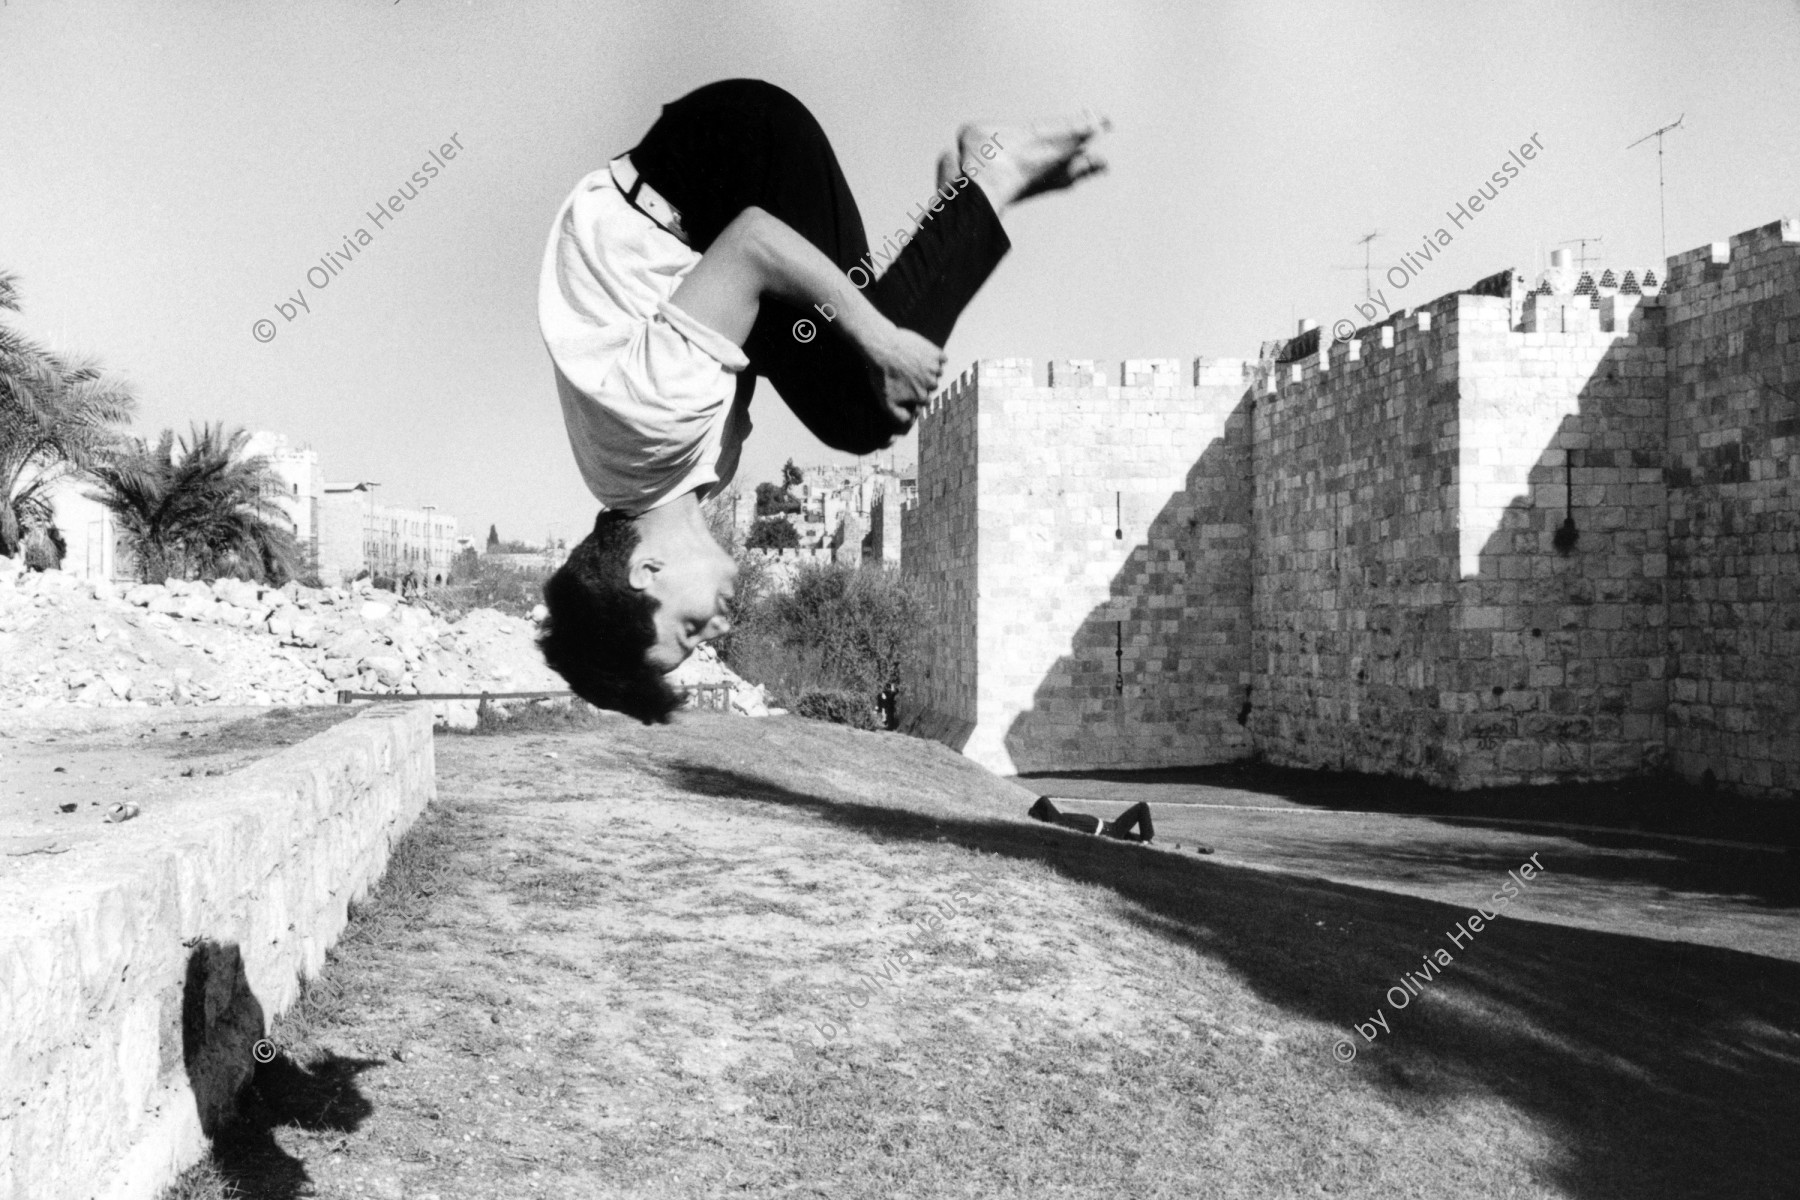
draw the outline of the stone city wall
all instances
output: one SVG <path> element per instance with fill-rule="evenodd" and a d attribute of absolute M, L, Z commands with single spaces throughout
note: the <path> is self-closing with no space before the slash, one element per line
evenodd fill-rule
<path fill-rule="evenodd" d="M 1254 406 L 1253 677 L 1249 723 L 1257 748 L 1270 761 L 1285 765 L 1380 769 L 1416 774 L 1439 769 L 1446 727 L 1436 699 L 1445 685 L 1444 653 L 1453 640 L 1458 535 L 1454 516 L 1457 418 L 1454 347 L 1422 312 L 1378 329 L 1371 345 L 1351 343 L 1322 365 L 1319 355 L 1265 367 Z"/>
<path fill-rule="evenodd" d="M 925 676 L 904 692 L 900 702 L 909 728 L 962 750 L 976 721 L 977 637 L 976 626 L 977 394 L 983 381 L 991 387 L 1020 380 L 1019 360 L 982 360 L 935 398 L 919 422 L 918 502 L 902 511 L 903 570 L 919 582 L 935 617 Z"/>
<path fill-rule="evenodd" d="M 933 403 L 920 425 L 920 501 L 906 514 L 905 571 L 924 582 L 939 615 L 931 674 L 905 703 L 906 727 L 947 739 L 998 771 L 1196 764 L 1257 753 L 1277 763 L 1398 774 L 1456 787 L 1628 777 L 1669 767 L 1749 793 L 1793 794 L 1800 770 L 1800 260 L 1794 223 L 1785 221 L 1676 258 L 1660 296 L 1593 282 L 1529 292 L 1510 271 L 1329 344 L 1315 331 L 1266 349 L 1259 363 L 1199 361 L 1186 378 L 1172 359 L 1124 363 L 1115 385 L 1089 362 L 1056 362 L 1037 383 L 1026 360 L 982 361 Z"/>
<path fill-rule="evenodd" d="M 431 714 L 417 704 L 374 707 L 338 726 L 122 825 L 79 870 L 30 896 L 7 895 L 8 917 L 0 937 L 0 1195 L 46 1200 L 149 1200 L 202 1157 L 255 1068 L 254 1046 L 313 974 L 348 921 L 348 909 L 381 876 L 391 848 L 435 795 Z"/>
<path fill-rule="evenodd" d="M 1052 362 L 1043 385 L 1019 362 L 1004 372 L 985 370 L 944 402 L 977 413 L 976 438 L 959 445 L 975 478 L 979 685 L 966 753 L 997 769 L 1049 769 L 1093 763 L 1165 765 L 1240 753 L 1249 740 L 1235 716 L 1248 679 L 1247 423 L 1230 419 L 1247 386 L 1248 364 L 1146 360 L 1123 363 L 1112 382 L 1091 362 Z"/>
<path fill-rule="evenodd" d="M 1663 590 L 1666 508 L 1660 483 L 1664 416 L 1660 304 L 1619 296 L 1595 311 L 1586 297 L 1528 296 L 1522 330 L 1510 327 L 1511 297 L 1456 294 L 1270 375 L 1258 408 L 1257 688 L 1251 721 L 1259 751 L 1279 763 L 1407 775 L 1459 787 L 1639 773 L 1660 765 L 1664 700 Z M 1577 538 L 1566 553 L 1557 546 L 1557 530 L 1573 514 Z"/>
<path fill-rule="evenodd" d="M 1669 313 L 1669 528 L 1671 688 L 1668 743 L 1673 764 L 1685 777 L 1714 779 L 1740 792 L 1793 794 L 1800 789 L 1800 224 L 1786 219 L 1672 259 Z"/>

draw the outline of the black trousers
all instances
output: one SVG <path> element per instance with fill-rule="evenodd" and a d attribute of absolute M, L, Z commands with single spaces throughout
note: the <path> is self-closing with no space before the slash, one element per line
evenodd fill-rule
<path fill-rule="evenodd" d="M 898 228 L 871 252 L 861 215 L 826 134 L 803 104 L 782 90 L 754 81 L 731 81 L 741 88 L 743 103 L 756 105 L 761 161 L 747 168 L 756 180 L 748 199 L 797 231 L 860 285 L 875 309 L 895 323 L 943 347 L 961 313 L 1011 246 L 987 197 L 973 181 L 946 185 L 923 210 L 926 215 L 902 246 Z M 765 296 L 744 350 L 752 365 L 739 379 L 740 395 L 765 376 L 811 433 L 833 449 L 861 455 L 885 448 L 911 427 L 892 418 L 882 403 L 881 377 L 847 336 L 816 309 Z M 689 189 L 667 175 L 680 169 L 654 159 L 638 164 L 649 184 L 671 197 Z M 808 321 L 814 336 L 808 342 L 795 332 L 799 322 Z M 659 128 L 653 125 L 645 143 L 655 145 Z"/>
<path fill-rule="evenodd" d="M 1109 836 L 1122 840 L 1151 841 L 1155 838 L 1153 818 L 1147 803 L 1139 802 L 1131 806 L 1110 822 L 1089 814 L 1062 813 L 1047 796 L 1040 796 L 1028 812 L 1032 818 L 1049 823 L 1055 823 L 1084 832 Z"/>

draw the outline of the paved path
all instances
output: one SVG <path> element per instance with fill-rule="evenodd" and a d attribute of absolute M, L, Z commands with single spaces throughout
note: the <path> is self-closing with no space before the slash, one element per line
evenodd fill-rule
<path fill-rule="evenodd" d="M 1272 788 L 1209 784 L 1148 775 L 1134 779 L 1116 775 L 1110 778 L 1038 777 L 1017 780 L 1067 810 L 1110 816 L 1140 799 L 1151 805 L 1160 845 L 1185 852 L 1207 845 L 1219 863 L 1300 874 L 1459 905 L 1482 905 L 1533 854 L 1546 870 L 1524 887 L 1508 914 L 1573 927 L 1733 949 L 1800 962 L 1800 857 L 1786 847 L 1726 837 L 1610 829 L 1575 818 L 1408 814 L 1300 803 Z M 1370 808 L 1387 807 L 1370 791 Z M 1333 803 L 1355 803 L 1340 792 Z"/>

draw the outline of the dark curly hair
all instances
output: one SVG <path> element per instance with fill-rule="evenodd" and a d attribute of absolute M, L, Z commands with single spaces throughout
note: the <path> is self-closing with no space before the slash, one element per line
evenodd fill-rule
<path fill-rule="evenodd" d="M 628 513 L 601 511 L 592 532 L 576 546 L 565 563 L 544 584 L 544 598 L 549 614 L 537 641 L 548 665 L 564 678 L 577 695 L 597 707 L 622 712 L 648 724 L 665 723 L 687 697 L 645 658 L 657 638 L 654 617 L 660 603 L 629 585 L 629 563 L 640 538 Z"/>

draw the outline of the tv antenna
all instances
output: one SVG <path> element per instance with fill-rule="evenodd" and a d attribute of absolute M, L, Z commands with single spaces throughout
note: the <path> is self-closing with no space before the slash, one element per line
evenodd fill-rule
<path fill-rule="evenodd" d="M 1382 235 L 1380 231 L 1376 230 L 1356 240 L 1356 244 L 1362 245 L 1365 250 L 1365 262 L 1361 268 L 1365 276 L 1365 300 L 1372 299 L 1372 258 L 1371 243 Z M 1337 267 L 1338 270 L 1355 270 L 1360 269 L 1355 267 Z"/>
<path fill-rule="evenodd" d="M 1590 244 L 1598 244 L 1603 241 L 1603 237 L 1579 237 L 1565 240 L 1561 245 L 1580 244 L 1580 249 L 1578 256 L 1578 269 L 1585 273 L 1589 258 L 1586 247 Z"/>
<path fill-rule="evenodd" d="M 1626 147 L 1627 149 L 1634 148 L 1653 137 L 1657 139 L 1659 186 L 1659 212 L 1661 221 L 1662 255 L 1665 265 L 1667 258 L 1666 235 L 1666 203 L 1664 196 L 1663 139 L 1666 133 L 1682 126 L 1686 113 L 1682 113 L 1673 123 L 1663 126 Z"/>

